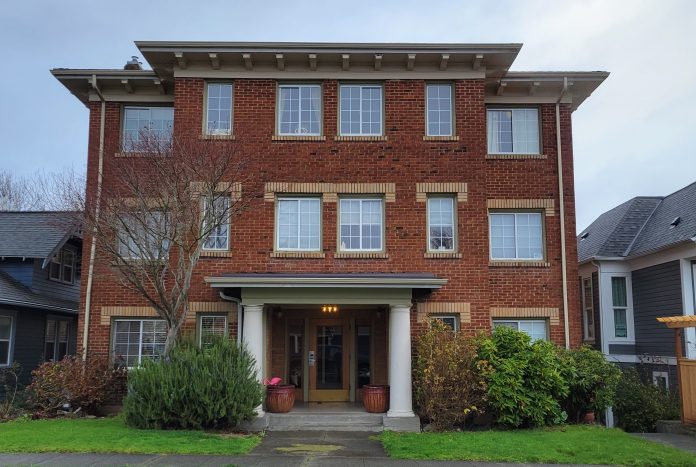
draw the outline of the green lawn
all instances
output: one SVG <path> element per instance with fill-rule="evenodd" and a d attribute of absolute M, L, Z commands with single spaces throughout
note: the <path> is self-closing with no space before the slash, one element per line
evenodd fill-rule
<path fill-rule="evenodd" d="M 566 426 L 568 427 L 528 430 L 430 433 L 405 433 L 385 432 L 380 436 L 389 457 L 408 459 L 465 460 L 471 461 L 578 464 L 602 464 L 640 466 L 696 466 L 696 456 L 680 450 L 634 437 L 620 430 L 585 426 Z"/>
<path fill-rule="evenodd" d="M 120 417 L 96 419 L 57 419 L 0 423 L 0 452 L 73 452 L 163 454 L 209 454 L 232 455 L 246 454 L 260 442 L 260 437 L 256 435 L 242 435 L 176 430 L 140 430 L 127 427 Z"/>

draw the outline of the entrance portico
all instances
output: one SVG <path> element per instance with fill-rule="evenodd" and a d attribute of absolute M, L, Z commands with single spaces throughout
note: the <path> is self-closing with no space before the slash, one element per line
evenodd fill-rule
<path fill-rule="evenodd" d="M 297 387 L 297 399 L 303 401 L 360 401 L 360 386 L 365 383 L 390 385 L 390 408 L 383 420 L 385 429 L 406 430 L 420 429 L 412 408 L 411 363 L 411 331 L 410 316 L 413 289 L 438 289 L 447 282 L 430 274 L 376 274 L 232 274 L 206 278 L 210 286 L 221 289 L 227 298 L 232 297 L 240 301 L 242 308 L 241 338 L 256 360 L 259 380 L 279 376 Z M 329 305 L 337 307 L 337 311 L 322 312 L 322 308 Z M 259 417 L 265 416 L 260 407 Z"/>

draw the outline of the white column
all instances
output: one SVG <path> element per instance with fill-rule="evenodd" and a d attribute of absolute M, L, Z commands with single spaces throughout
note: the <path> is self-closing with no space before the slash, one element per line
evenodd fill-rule
<path fill-rule="evenodd" d="M 390 309 L 389 326 L 389 371 L 390 393 L 390 408 L 387 414 L 388 417 L 415 417 L 412 409 L 411 352 L 410 311 L 410 306 L 400 305 L 392 305 Z"/>
<path fill-rule="evenodd" d="M 243 311 L 244 315 L 243 322 L 243 330 L 242 339 L 251 355 L 255 358 L 256 364 L 257 377 L 260 383 L 263 381 L 264 349 L 263 311 L 263 305 L 244 305 Z M 256 409 L 258 416 L 263 416 L 264 412 L 262 406 L 258 406 Z"/>

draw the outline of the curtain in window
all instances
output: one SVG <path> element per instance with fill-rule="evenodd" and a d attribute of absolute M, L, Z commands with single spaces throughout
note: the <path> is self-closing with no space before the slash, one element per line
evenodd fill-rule
<path fill-rule="evenodd" d="M 612 296 L 613 306 L 618 307 L 627 307 L 626 280 L 624 277 L 612 277 Z"/>
<path fill-rule="evenodd" d="M 500 131 L 500 114 L 497 112 L 488 112 L 488 153 L 494 153 L 499 152 L 500 142 L 500 137 L 499 139 Z"/>

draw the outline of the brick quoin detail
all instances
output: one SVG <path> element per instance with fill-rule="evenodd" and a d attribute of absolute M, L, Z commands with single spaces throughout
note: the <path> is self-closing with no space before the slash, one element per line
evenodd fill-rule
<path fill-rule="evenodd" d="M 192 302 L 220 302 L 218 292 L 205 284 L 204 277 L 229 273 L 326 273 L 377 272 L 400 273 L 430 272 L 449 281 L 442 289 L 417 298 L 410 317 L 414 335 L 425 327 L 422 313 L 416 313 L 417 305 L 433 310 L 455 308 L 463 312 L 461 331 L 472 334 L 492 329 L 491 309 L 504 310 L 518 309 L 559 310 L 550 322 L 549 334 L 552 341 L 563 346 L 564 335 L 555 105 L 539 104 L 543 157 L 488 159 L 483 79 L 470 79 L 454 81 L 456 133 L 452 138 L 424 138 L 425 80 L 384 80 L 385 138 L 337 138 L 338 80 L 323 80 L 323 138 L 275 138 L 276 79 L 235 79 L 234 84 L 233 138 L 221 139 L 220 144 L 234 144 L 246 160 L 254 179 L 243 186 L 242 195 L 257 193 L 247 210 L 232 220 L 230 254 L 202 257 L 195 273 L 190 298 Z M 385 254 L 375 257 L 337 254 L 337 202 L 322 202 L 322 254 L 297 256 L 274 254 L 274 190 L 263 196 L 269 182 L 275 187 L 284 184 L 376 184 L 393 188 L 391 203 L 385 203 Z M 544 200 L 538 207 L 553 215 L 545 215 L 546 263 L 539 268 L 514 263 L 489 265 L 488 200 Z M 581 324 L 578 291 L 574 281 L 577 276 L 571 118 L 571 105 L 560 105 L 563 163 L 570 341 L 575 346 L 581 343 Z M 110 319 L 102 319 L 99 312 L 107 307 L 147 307 L 140 297 L 120 285 L 104 258 L 97 257 L 94 272 L 88 355 L 107 354 L 110 347 Z M 426 204 L 416 188 L 430 185 L 458 194 L 457 210 L 458 256 L 426 256 Z M 192 78 L 174 79 L 175 134 L 201 138 L 204 80 Z M 104 184 L 109 184 L 123 159 L 118 159 L 122 105 L 115 102 L 106 102 Z M 95 200 L 99 142 L 100 103 L 90 102 L 87 201 Z M 83 278 L 87 277 L 91 239 L 87 233 L 84 244 Z M 82 335 L 87 280 L 82 281 L 79 331 Z M 236 336 L 236 318 L 229 320 L 230 333 Z M 188 320 L 185 327 L 193 330 L 194 320 Z M 443 302 L 443 308 L 431 304 Z"/>

